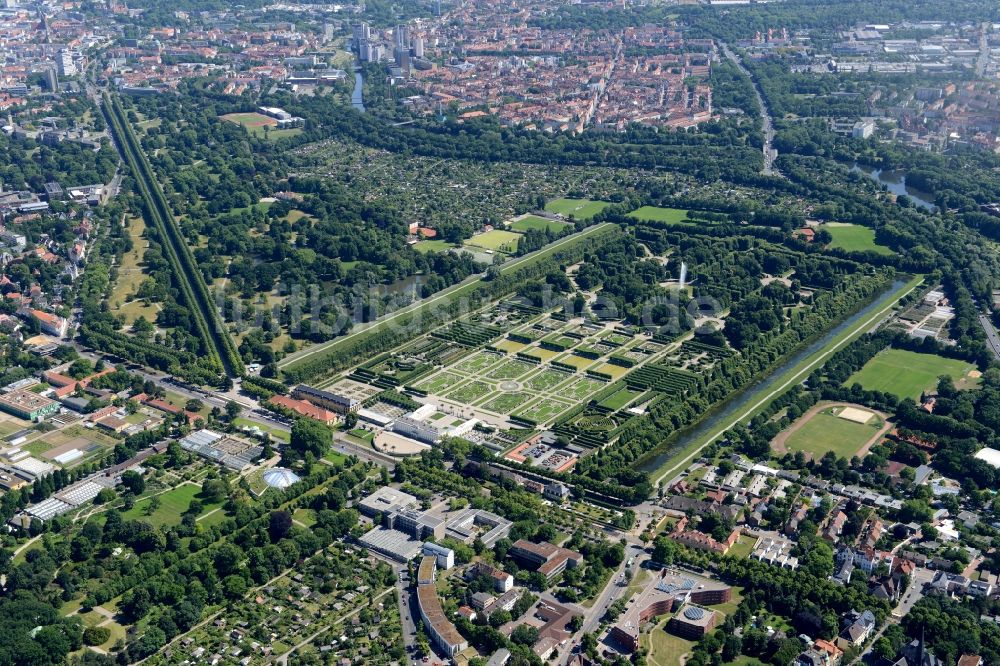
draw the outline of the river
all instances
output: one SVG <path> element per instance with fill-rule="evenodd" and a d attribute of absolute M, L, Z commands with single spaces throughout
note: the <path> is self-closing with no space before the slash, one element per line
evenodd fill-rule
<path fill-rule="evenodd" d="M 355 83 L 352 95 L 352 106 L 356 109 L 363 113 L 365 109 L 363 101 L 363 87 L 364 79 L 361 73 L 356 71 L 355 74 Z"/>
<path fill-rule="evenodd" d="M 700 422 L 680 432 L 678 437 L 669 441 L 648 454 L 639 464 L 639 470 L 652 475 L 687 446 L 710 435 L 723 424 L 732 421 L 738 413 L 745 410 L 778 385 L 784 374 L 812 355 L 820 351 L 849 329 L 880 310 L 897 297 L 897 293 L 908 281 L 898 279 L 876 299 L 814 341 L 793 354 L 766 375 L 731 396 L 728 402 Z"/>
<path fill-rule="evenodd" d="M 890 192 L 898 196 L 905 195 L 917 206 L 932 211 L 937 209 L 932 200 L 934 196 L 906 185 L 906 172 L 902 170 L 888 170 L 874 169 L 854 164 L 850 170 L 854 172 L 861 173 L 884 185 Z"/>

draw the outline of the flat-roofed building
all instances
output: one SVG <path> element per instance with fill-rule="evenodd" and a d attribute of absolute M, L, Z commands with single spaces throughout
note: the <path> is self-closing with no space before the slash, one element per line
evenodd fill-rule
<path fill-rule="evenodd" d="M 391 426 L 393 431 L 397 433 L 414 439 L 421 442 L 432 444 L 440 440 L 442 436 L 442 432 L 431 422 L 426 421 L 409 416 L 403 416 L 396 419 Z"/>
<path fill-rule="evenodd" d="M 362 514 L 371 517 L 378 515 L 385 515 L 391 512 L 413 507 L 418 504 L 416 497 L 385 485 L 358 502 L 358 508 Z"/>
<path fill-rule="evenodd" d="M 451 516 L 447 522 L 446 531 L 448 535 L 470 545 L 477 538 L 488 547 L 493 547 L 497 541 L 507 536 L 512 526 L 512 522 L 492 512 L 473 508 L 467 508 Z"/>
<path fill-rule="evenodd" d="M 417 600 L 421 618 L 425 629 L 431 639 L 438 648 L 449 657 L 453 657 L 468 647 L 468 643 L 444 613 L 433 577 L 433 570 L 436 565 L 436 558 L 432 556 L 425 556 L 418 571 Z M 419 583 L 419 579 L 428 578 L 423 571 L 425 567 L 431 570 L 430 583 Z"/>
<path fill-rule="evenodd" d="M 8 413 L 23 419 L 34 421 L 59 412 L 60 406 L 58 402 L 28 390 L 19 389 L 0 395 L 0 409 Z"/>
<path fill-rule="evenodd" d="M 0 489 L 7 490 L 5 491 L 15 490 L 28 485 L 28 481 L 14 473 L 12 469 L 5 468 L 0 468 Z"/>
<path fill-rule="evenodd" d="M 426 539 L 432 536 L 438 539 L 445 537 L 446 524 L 444 519 L 422 512 L 411 509 L 405 509 L 392 512 L 387 516 L 387 527 L 405 532 L 412 535 L 418 539 Z"/>
<path fill-rule="evenodd" d="M 404 532 L 382 527 L 376 527 L 359 538 L 359 542 L 368 549 L 402 563 L 408 562 L 420 554 L 423 545 L 421 541 Z"/>
<path fill-rule="evenodd" d="M 681 609 L 667 624 L 667 630 L 677 635 L 690 640 L 698 640 L 712 630 L 717 624 L 719 615 L 716 611 L 689 604 Z"/>
<path fill-rule="evenodd" d="M 436 558 L 436 566 L 443 570 L 451 569 L 455 564 L 455 552 L 451 549 L 431 542 L 424 543 L 422 551 L 425 556 L 432 556 Z"/>
<path fill-rule="evenodd" d="M 637 595 L 631 599 L 611 631 L 611 635 L 619 644 L 633 651 L 638 649 L 641 626 L 651 618 L 669 614 L 686 604 L 694 603 L 708 605 L 730 602 L 732 592 L 731 587 L 718 581 L 664 569 Z"/>
<path fill-rule="evenodd" d="M 423 557 L 418 565 L 417 574 L 417 585 L 424 585 L 433 584 L 436 572 L 436 557 L 428 554 Z"/>
<path fill-rule="evenodd" d="M 751 554 L 751 558 L 779 567 L 789 569 L 797 569 L 799 565 L 798 558 L 791 555 L 795 544 L 787 539 L 769 536 L 763 536 L 758 539 Z"/>

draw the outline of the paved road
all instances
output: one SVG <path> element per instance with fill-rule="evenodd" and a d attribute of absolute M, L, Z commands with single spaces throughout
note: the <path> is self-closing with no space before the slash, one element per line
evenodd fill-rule
<path fill-rule="evenodd" d="M 169 375 L 143 368 L 139 369 L 128 368 L 125 364 L 119 364 L 122 368 L 133 374 L 137 375 L 187 399 L 198 399 L 207 404 L 224 410 L 228 401 L 233 398 L 231 394 L 218 394 L 195 387 L 189 387 L 174 382 Z M 257 403 L 246 396 L 240 396 L 238 402 L 244 409 L 239 417 L 270 429 L 290 432 L 290 425 L 284 422 L 271 413 L 258 407 Z M 81 356 L 95 362 L 104 357 L 77 342 L 68 343 L 75 347 Z"/>
<path fill-rule="evenodd" d="M 979 321 L 986 334 L 988 346 L 998 360 L 1000 357 L 1000 338 L 988 315 L 978 314 Z"/>
<path fill-rule="evenodd" d="M 416 598 L 407 575 L 407 567 L 395 565 L 393 567 L 397 573 L 397 580 L 396 587 L 398 594 L 398 603 L 402 626 L 403 642 L 408 652 L 407 662 L 413 664 L 421 663 L 408 651 L 416 645 L 417 633 L 416 623 L 419 619 L 419 610 L 416 603 Z M 404 580 L 403 576 L 407 576 Z"/>
<path fill-rule="evenodd" d="M 351 333 L 286 356 L 277 364 L 282 368 L 318 353 L 322 353 L 331 346 L 345 342 L 375 327 L 389 323 L 411 312 L 450 298 L 453 293 L 468 285 L 482 280 L 482 275 L 477 273 L 427 299 L 418 300 L 406 307 L 367 323 L 356 325 Z M 531 260 L 540 253 L 552 251 L 593 233 L 598 229 L 606 227 L 607 223 L 594 226 L 556 241 L 536 251 L 506 262 L 501 268 L 505 272 Z"/>
<path fill-rule="evenodd" d="M 599 629 L 601 621 L 610 606 L 625 594 L 627 587 L 619 585 L 629 560 L 634 558 L 633 571 L 637 574 L 642 564 L 650 558 L 639 544 L 628 544 L 625 550 L 625 557 L 621 565 L 615 570 L 608 583 L 590 608 L 585 611 L 584 621 L 580 630 L 570 638 L 568 645 L 573 646 L 578 645 L 584 634 L 593 633 Z M 572 648 L 563 653 L 559 660 L 558 664 L 567 664 L 573 656 Z"/>
<path fill-rule="evenodd" d="M 934 571 L 917 567 L 911 577 L 910 585 L 898 602 L 886 622 L 875 634 L 869 642 L 867 648 L 847 665 L 853 666 L 868 658 L 878 640 L 884 633 L 890 625 L 898 624 L 901 620 L 924 595 L 923 591 L 924 585 L 933 579 Z"/>
<path fill-rule="evenodd" d="M 394 469 L 395 461 L 392 457 L 369 448 L 358 445 L 353 442 L 349 441 L 343 433 L 337 432 L 334 436 L 334 448 L 343 453 L 350 455 L 354 455 L 360 458 L 388 468 L 391 472 Z"/>
<path fill-rule="evenodd" d="M 774 132 L 772 117 L 761 90 L 759 84 L 746 68 L 738 55 L 730 49 L 727 43 L 719 43 L 723 53 L 752 83 L 762 119 L 762 129 L 764 136 L 763 152 L 764 160 L 763 174 L 768 175 L 782 175 L 772 166 L 778 154 L 773 146 Z"/>
<path fill-rule="evenodd" d="M 983 77 L 985 73 L 989 60 L 990 54 L 990 49 L 988 39 L 988 34 L 990 30 L 990 22 L 984 22 L 980 24 L 980 29 L 978 47 L 980 51 L 976 66 L 976 77 Z"/>

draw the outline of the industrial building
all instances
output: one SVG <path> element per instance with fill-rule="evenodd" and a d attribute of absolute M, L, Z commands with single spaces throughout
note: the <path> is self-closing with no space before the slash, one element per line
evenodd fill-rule
<path fill-rule="evenodd" d="M 423 546 L 421 541 L 404 532 L 398 530 L 377 526 L 359 538 L 359 542 L 368 549 L 402 563 L 408 562 L 421 553 Z"/>

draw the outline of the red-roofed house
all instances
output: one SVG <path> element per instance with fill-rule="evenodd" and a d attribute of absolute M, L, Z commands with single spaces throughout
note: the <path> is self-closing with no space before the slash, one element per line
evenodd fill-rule
<path fill-rule="evenodd" d="M 65 337 L 68 329 L 68 321 L 65 319 L 55 314 L 35 309 L 31 309 L 27 311 L 29 316 L 38 322 L 42 331 L 50 335 L 58 337 Z"/>
<path fill-rule="evenodd" d="M 338 422 L 339 418 L 338 414 L 313 404 L 305 400 L 296 399 L 283 395 L 275 395 L 268 400 L 269 404 L 281 407 L 292 411 L 299 415 L 317 420 L 329 425 L 333 424 Z"/>

